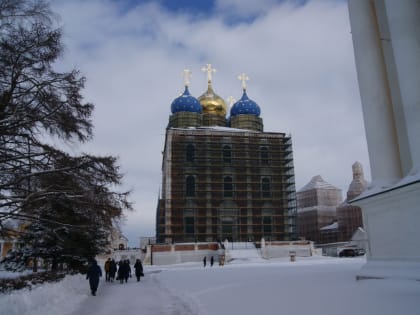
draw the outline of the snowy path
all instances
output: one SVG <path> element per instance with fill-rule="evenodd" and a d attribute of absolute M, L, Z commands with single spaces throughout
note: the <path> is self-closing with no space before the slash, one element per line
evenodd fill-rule
<path fill-rule="evenodd" d="M 230 314 L 253 315 L 257 314 L 266 315 L 276 314 L 299 315 L 307 314 L 314 315 L 418 315 L 420 307 L 420 282 L 398 279 L 356 281 L 355 277 L 365 262 L 363 258 L 338 258 L 317 257 L 313 258 L 300 258 L 292 264 L 289 260 L 249 261 L 240 261 L 221 267 L 217 266 L 203 268 L 202 263 L 190 263 L 168 266 L 145 266 L 145 276 L 139 284 L 133 277 L 127 284 L 101 282 L 96 296 L 90 296 L 88 284 L 83 275 L 72 275 L 57 283 L 43 284 L 32 290 L 27 289 L 15 291 L 10 294 L 0 294 L 0 315 L 129 315 L 133 314 L 152 315 L 225 315 Z"/>
<path fill-rule="evenodd" d="M 121 314 L 128 315 L 134 314 L 151 315 L 191 315 L 195 313 L 190 310 L 189 306 L 160 285 L 156 278 L 156 272 L 147 273 L 138 283 L 134 277 L 129 279 L 127 283 L 121 284 L 115 281 L 113 283 L 101 282 L 96 296 L 92 296 L 86 299 L 72 315 L 109 315 Z M 87 290 L 89 291 L 87 282 Z"/>

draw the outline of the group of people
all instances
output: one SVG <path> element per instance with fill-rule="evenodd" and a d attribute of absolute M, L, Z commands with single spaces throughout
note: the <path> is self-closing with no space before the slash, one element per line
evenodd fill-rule
<path fill-rule="evenodd" d="M 128 282 L 128 278 L 131 277 L 131 268 L 130 263 L 128 259 L 122 260 L 116 263 L 114 259 L 108 258 L 104 265 L 105 275 L 107 282 L 113 282 L 117 274 L 117 280 L 120 280 L 120 283 Z M 95 296 L 99 283 L 99 279 L 102 275 L 102 272 L 96 260 L 93 260 L 89 267 L 87 271 L 86 277 L 89 281 L 91 292 L 93 296 Z M 134 265 L 135 273 L 138 283 L 143 275 L 144 276 L 142 264 L 140 259 L 137 259 Z"/>
<path fill-rule="evenodd" d="M 211 256 L 210 261 L 210 266 L 212 267 L 214 263 L 214 259 L 213 256 Z M 203 262 L 204 267 L 206 267 L 207 261 L 206 255 L 205 257 L 204 255 Z"/>

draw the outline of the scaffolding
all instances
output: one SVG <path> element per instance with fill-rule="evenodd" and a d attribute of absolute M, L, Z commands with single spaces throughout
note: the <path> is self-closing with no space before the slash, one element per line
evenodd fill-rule
<path fill-rule="evenodd" d="M 279 241 L 297 240 L 296 215 L 296 201 L 291 137 L 281 133 L 267 133 L 242 130 L 231 131 L 226 128 L 190 128 L 188 129 L 167 129 L 162 168 L 162 190 L 157 213 L 157 238 L 159 242 L 222 241 L 226 239 L 233 241 L 259 241 L 263 236 L 266 240 Z"/>

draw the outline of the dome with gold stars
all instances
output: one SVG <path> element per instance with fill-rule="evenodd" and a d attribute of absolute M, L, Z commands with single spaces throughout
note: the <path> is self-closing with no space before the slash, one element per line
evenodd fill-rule
<path fill-rule="evenodd" d="M 254 115 L 258 117 L 259 117 L 260 113 L 260 108 L 257 104 L 257 103 L 250 99 L 248 97 L 245 89 L 244 88 L 243 93 L 243 94 L 240 100 L 233 105 L 230 112 L 231 116 L 242 115 L 244 114 L 249 115 Z"/>
<path fill-rule="evenodd" d="M 175 99 L 172 103 L 171 106 L 171 111 L 172 113 L 183 112 L 192 112 L 201 113 L 202 109 L 200 104 L 198 100 L 189 93 L 188 86 L 185 86 L 185 89 L 183 94 Z"/>
<path fill-rule="evenodd" d="M 240 74 L 238 78 L 242 83 L 243 94 L 240 100 L 233 105 L 230 111 L 231 118 L 232 117 L 239 115 L 254 115 L 257 117 L 261 116 L 260 115 L 260 108 L 257 103 L 252 100 L 248 97 L 246 92 L 247 86 L 246 82 L 247 80 L 248 82 L 249 78 L 245 73 Z"/>

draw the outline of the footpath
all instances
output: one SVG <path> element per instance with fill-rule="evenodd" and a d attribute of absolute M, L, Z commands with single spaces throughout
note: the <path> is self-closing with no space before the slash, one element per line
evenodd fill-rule
<path fill-rule="evenodd" d="M 127 283 L 122 284 L 118 281 L 110 282 L 105 282 L 102 276 L 96 296 L 91 296 L 84 301 L 80 306 L 72 315 L 113 315 L 117 314 L 130 315 L 134 314 L 151 315 L 192 315 L 193 313 L 185 303 L 160 285 L 154 276 L 156 272 L 145 273 L 145 277 L 142 277 L 139 283 L 134 277 L 129 279 Z M 86 281 L 86 290 L 89 291 L 88 284 Z"/>

